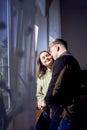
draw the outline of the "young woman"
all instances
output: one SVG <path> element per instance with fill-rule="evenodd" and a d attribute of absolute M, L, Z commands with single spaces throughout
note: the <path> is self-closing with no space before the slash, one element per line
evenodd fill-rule
<path fill-rule="evenodd" d="M 50 114 L 49 107 L 45 107 L 44 109 L 43 105 L 44 101 L 44 97 L 46 96 L 46 93 L 48 89 L 52 74 L 52 66 L 54 61 L 53 58 L 48 51 L 44 51 L 40 52 L 40 53 L 37 60 L 37 93 L 36 91 L 37 103 L 38 107 L 42 112 L 40 117 L 37 123 L 36 128 L 38 130 L 48 130 L 49 128 L 50 119 L 49 112 Z"/>

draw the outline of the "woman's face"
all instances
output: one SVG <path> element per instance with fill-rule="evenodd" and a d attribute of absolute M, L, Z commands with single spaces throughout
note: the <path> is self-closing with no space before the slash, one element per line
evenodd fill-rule
<path fill-rule="evenodd" d="M 47 52 L 42 52 L 40 55 L 40 59 L 42 64 L 47 67 L 53 66 L 52 65 L 53 61 L 53 57 Z"/>

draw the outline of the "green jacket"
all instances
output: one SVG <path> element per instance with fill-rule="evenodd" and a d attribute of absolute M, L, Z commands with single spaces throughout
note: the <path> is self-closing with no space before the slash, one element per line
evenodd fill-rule
<path fill-rule="evenodd" d="M 39 107 L 41 102 L 43 101 L 49 86 L 50 81 L 52 76 L 52 71 L 49 69 L 48 68 L 46 72 L 41 78 L 37 78 L 37 90 L 36 94 L 38 107 Z"/>

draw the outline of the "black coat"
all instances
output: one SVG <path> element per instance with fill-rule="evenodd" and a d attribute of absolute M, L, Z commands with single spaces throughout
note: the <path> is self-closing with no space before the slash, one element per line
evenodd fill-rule
<path fill-rule="evenodd" d="M 52 77 L 51 81 L 49 85 L 48 91 L 46 95 L 45 100 L 46 104 L 50 105 L 50 106 L 52 109 L 52 118 L 57 117 L 61 114 L 62 110 L 65 110 L 63 109 L 68 107 L 66 106 L 72 105 L 72 103 L 76 104 L 80 95 L 80 68 L 79 64 L 75 58 L 68 52 L 66 52 L 57 59 L 55 61 L 53 66 L 53 70 Z"/>

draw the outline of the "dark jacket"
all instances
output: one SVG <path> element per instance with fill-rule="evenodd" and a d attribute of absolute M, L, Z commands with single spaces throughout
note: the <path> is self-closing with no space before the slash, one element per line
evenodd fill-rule
<path fill-rule="evenodd" d="M 46 103 L 52 108 L 52 117 L 54 118 L 60 115 L 62 114 L 60 113 L 64 113 L 63 116 L 66 115 L 65 112 L 66 111 L 72 113 L 74 112 L 72 110 L 71 112 L 72 106 L 74 109 L 75 104 L 77 104 L 80 94 L 80 67 L 76 59 L 68 52 L 65 53 L 58 58 L 54 63 L 53 70 L 52 78 L 49 86 L 47 94 L 45 98 Z"/>

